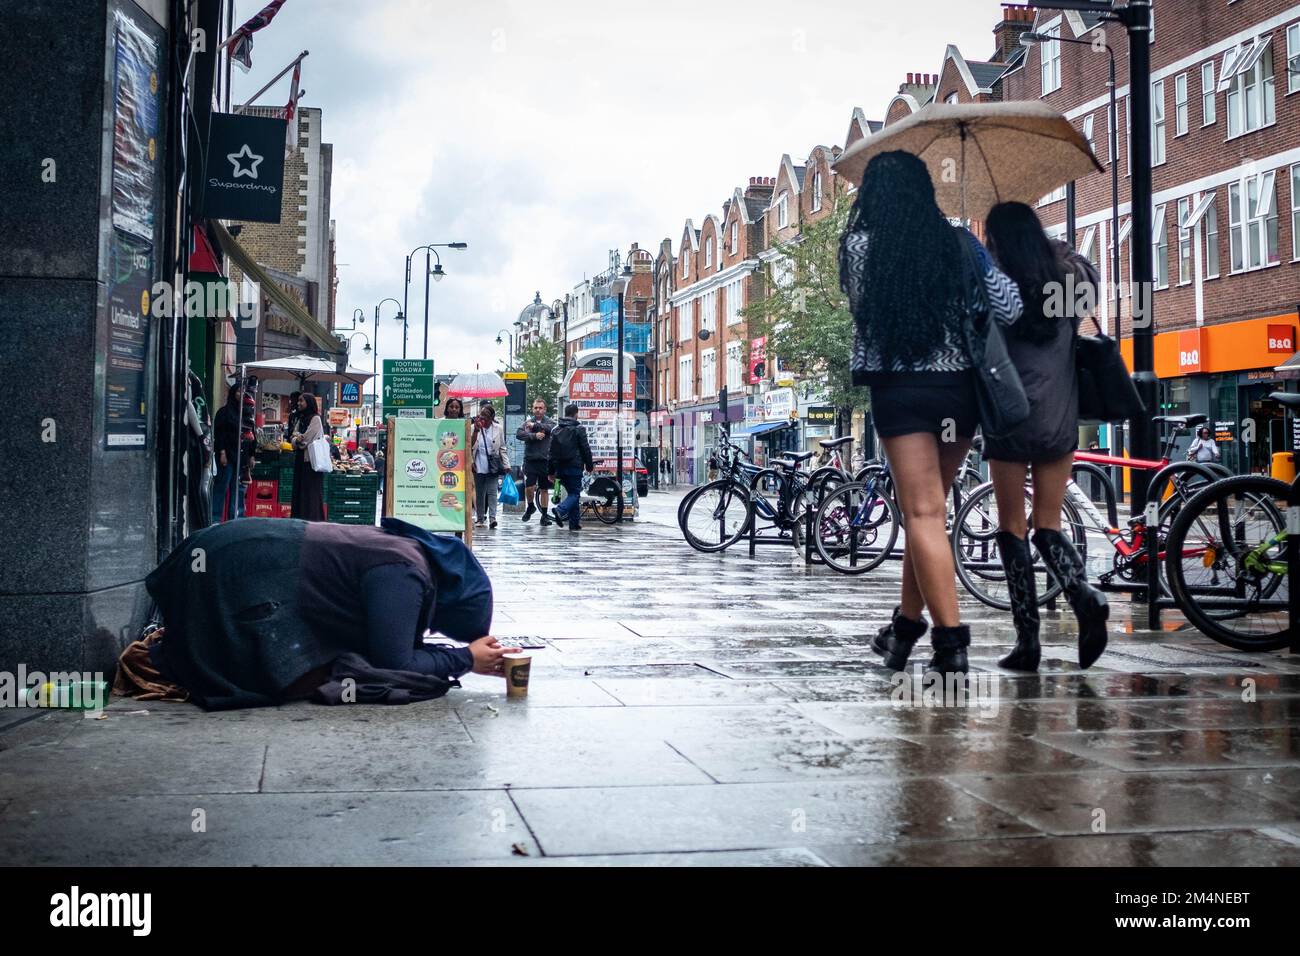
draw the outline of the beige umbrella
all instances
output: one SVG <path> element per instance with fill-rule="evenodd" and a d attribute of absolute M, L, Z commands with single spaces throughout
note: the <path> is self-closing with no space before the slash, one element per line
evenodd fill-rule
<path fill-rule="evenodd" d="M 1032 204 L 1065 183 L 1102 169 L 1084 137 L 1062 114 L 1041 102 L 1015 102 L 978 104 L 931 104 L 900 122 L 862 140 L 844 152 L 834 164 L 834 170 L 857 186 L 870 159 L 882 153 L 897 149 L 917 156 L 929 166 L 940 208 L 951 217 L 981 219 L 999 202 L 1018 201 Z"/>

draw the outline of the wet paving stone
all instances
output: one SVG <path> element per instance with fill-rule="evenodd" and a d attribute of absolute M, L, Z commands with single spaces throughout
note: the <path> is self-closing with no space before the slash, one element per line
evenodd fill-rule
<path fill-rule="evenodd" d="M 1121 770 L 1182 770 L 1195 768 L 1218 769 L 1227 766 L 1251 767 L 1289 765 L 1300 766 L 1300 731 L 1286 727 L 1277 728 L 1222 730 L 1114 731 L 1097 734 L 1043 734 L 1038 738 L 1057 747 Z"/>

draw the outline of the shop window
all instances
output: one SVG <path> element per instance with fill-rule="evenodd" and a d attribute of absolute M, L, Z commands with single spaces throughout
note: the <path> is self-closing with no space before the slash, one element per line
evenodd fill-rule
<path fill-rule="evenodd" d="M 1190 379 L 1185 377 L 1160 380 L 1160 414 L 1167 415 L 1182 415 L 1191 413 L 1191 392 Z"/>

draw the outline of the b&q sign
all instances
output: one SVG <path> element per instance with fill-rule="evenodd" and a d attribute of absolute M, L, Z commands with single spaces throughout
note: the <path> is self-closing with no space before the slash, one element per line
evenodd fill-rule
<path fill-rule="evenodd" d="M 1295 327 L 1287 325 L 1274 325 L 1270 324 L 1267 328 L 1268 338 L 1268 352 L 1291 354 L 1297 351 L 1295 343 Z"/>
<path fill-rule="evenodd" d="M 1202 329 L 1185 330 L 1178 332 L 1178 366 L 1181 373 L 1201 371 L 1205 356 Z"/>

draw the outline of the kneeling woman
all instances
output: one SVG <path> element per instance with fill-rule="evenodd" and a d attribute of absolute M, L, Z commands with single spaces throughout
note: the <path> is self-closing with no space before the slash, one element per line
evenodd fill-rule
<path fill-rule="evenodd" d="M 488 635 L 493 612 L 490 579 L 468 548 L 456 538 L 433 535 L 396 519 L 384 519 L 382 528 L 274 519 L 245 519 L 204 529 L 185 540 L 145 581 L 163 615 L 164 636 L 149 652 L 162 677 L 188 691 L 191 699 L 210 710 L 271 705 L 306 696 L 329 679 L 331 666 L 342 654 L 357 653 L 374 669 L 427 676 L 426 696 L 437 696 L 466 671 L 500 675 L 505 648 Z M 469 647 L 424 646 L 425 629 L 468 643 Z"/>

